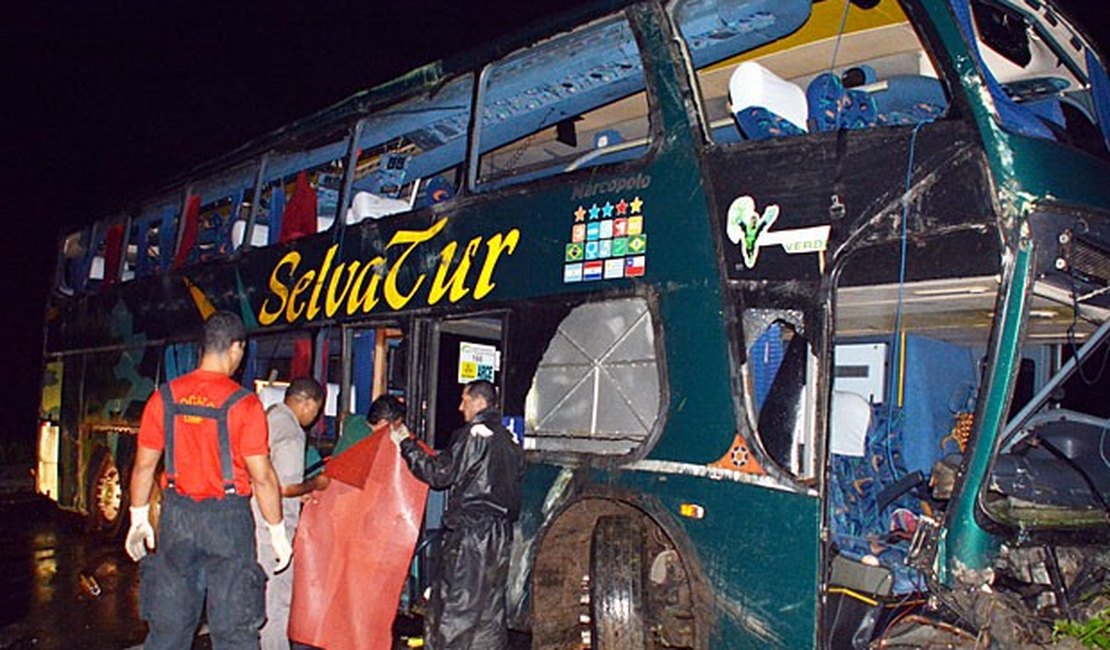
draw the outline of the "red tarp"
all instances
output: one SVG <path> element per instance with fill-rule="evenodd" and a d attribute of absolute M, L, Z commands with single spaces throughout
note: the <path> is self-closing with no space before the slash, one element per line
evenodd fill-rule
<path fill-rule="evenodd" d="M 300 171 L 296 178 L 293 193 L 285 207 L 281 220 L 279 242 L 287 242 L 317 232 L 317 197 L 315 189 L 311 186 L 306 171 Z"/>
<path fill-rule="evenodd" d="M 197 240 L 199 227 L 199 212 L 201 205 L 201 195 L 188 195 L 184 212 L 182 216 L 182 232 L 179 247 L 176 254 L 173 258 L 172 267 L 176 269 L 184 265 Z M 160 251 L 159 255 L 169 255 L 168 251 Z"/>
<path fill-rule="evenodd" d="M 304 505 L 294 543 L 294 586 L 288 634 L 294 641 L 330 650 L 362 650 L 389 649 L 392 645 L 392 625 L 420 529 L 428 486 L 413 477 L 383 426 L 327 464 L 325 474 L 336 477 L 325 491 L 314 493 L 315 500 Z M 364 477 L 361 489 L 342 482 L 360 474 Z M 344 471 L 361 465 L 370 469 L 367 473 Z"/>

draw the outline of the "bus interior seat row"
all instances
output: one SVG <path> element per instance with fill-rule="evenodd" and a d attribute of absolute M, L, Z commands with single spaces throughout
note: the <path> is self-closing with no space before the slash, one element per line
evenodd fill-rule
<path fill-rule="evenodd" d="M 858 592 L 895 599 L 926 588 L 918 571 L 905 562 L 922 515 L 938 520 L 947 504 L 973 424 L 990 319 L 997 279 L 975 278 L 926 282 L 907 286 L 904 345 L 889 332 L 893 316 L 881 305 L 894 300 L 892 285 L 841 288 L 838 293 L 839 312 L 834 352 L 835 368 L 830 423 L 827 518 L 831 545 L 830 584 Z M 1001 441 L 983 500 L 995 520 L 1059 526 L 1064 519 L 1086 525 L 1110 518 L 1110 420 L 1068 409 L 1064 394 L 1049 385 L 1068 351 L 1075 352 L 1075 340 L 1094 336 L 1096 324 L 1107 317 L 1107 309 L 1087 304 L 1076 321 L 1068 292 L 1043 279 L 1035 284 L 1030 324 L 1022 351 L 1023 360 L 1009 414 L 1012 433 Z M 1022 408 L 1032 414 L 1025 423 L 1020 420 Z"/>
<path fill-rule="evenodd" d="M 839 555 L 891 571 L 891 594 L 906 594 L 924 587 L 916 571 L 904 562 L 919 516 L 934 514 L 935 505 L 926 489 L 935 463 L 961 450 L 953 431 L 972 410 L 977 384 L 979 350 L 917 334 L 908 334 L 904 340 L 904 364 L 889 390 L 884 384 L 901 353 L 888 341 L 866 340 L 838 341 L 830 446 L 829 527 Z"/>
<path fill-rule="evenodd" d="M 799 84 L 783 79 L 756 61 L 746 61 L 737 66 L 729 81 L 729 104 L 742 139 L 753 140 L 802 133 L 916 124 L 934 119 L 945 111 L 947 102 L 941 82 L 934 77 L 918 74 L 898 74 L 879 80 L 872 65 L 862 64 L 845 69 L 838 74 L 826 72 L 814 76 L 803 91 Z"/>

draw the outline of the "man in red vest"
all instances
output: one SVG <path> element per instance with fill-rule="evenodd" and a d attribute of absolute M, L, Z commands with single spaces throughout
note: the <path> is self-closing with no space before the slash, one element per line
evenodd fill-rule
<path fill-rule="evenodd" d="M 207 620 L 215 648 L 258 648 L 258 631 L 265 618 L 264 598 L 265 576 L 257 561 L 250 498 L 253 490 L 269 531 L 279 570 L 288 565 L 292 551 L 282 523 L 279 482 L 269 458 L 266 418 L 258 397 L 230 378 L 244 357 L 246 335 L 242 321 L 233 313 L 223 311 L 212 314 L 204 324 L 204 349 L 199 368 L 164 385 L 150 397 L 143 412 L 130 484 L 131 522 L 125 546 L 129 555 L 140 564 L 140 616 L 149 623 L 146 650 L 191 648 L 203 605 L 207 599 Z M 164 455 L 165 464 L 162 479 L 163 497 L 157 553 L 146 555 L 156 545 L 149 517 L 149 503 L 157 465 Z"/>

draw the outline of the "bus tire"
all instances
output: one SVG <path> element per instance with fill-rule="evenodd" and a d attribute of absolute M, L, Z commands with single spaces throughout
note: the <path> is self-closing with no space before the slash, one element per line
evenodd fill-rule
<path fill-rule="evenodd" d="M 99 453 L 91 467 L 94 468 L 89 480 L 88 489 L 88 521 L 90 529 L 106 537 L 113 538 L 119 535 L 125 519 L 126 501 L 123 476 L 112 455 L 106 451 Z"/>
<path fill-rule="evenodd" d="M 591 544 L 590 573 L 591 647 L 602 650 L 647 648 L 646 615 L 643 591 L 644 568 L 643 563 L 644 535 L 643 527 L 638 518 L 616 515 L 599 517 L 594 528 Z"/>

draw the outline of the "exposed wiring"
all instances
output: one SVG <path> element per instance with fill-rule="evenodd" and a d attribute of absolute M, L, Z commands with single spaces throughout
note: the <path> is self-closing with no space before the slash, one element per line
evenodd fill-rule
<path fill-rule="evenodd" d="M 896 393 L 896 389 L 900 390 L 899 379 L 901 375 L 901 365 L 904 361 L 902 350 L 904 343 L 902 336 L 904 303 L 904 287 L 906 279 L 906 268 L 908 241 L 908 216 L 917 136 L 922 126 L 933 121 L 927 118 L 916 124 L 911 135 L 902 204 L 900 231 L 900 254 L 896 313 L 891 358 L 900 361 L 896 364 L 892 364 L 890 381 L 891 386 L 888 392 L 887 427 L 887 441 L 886 450 L 890 471 L 896 480 L 898 475 L 893 456 L 891 444 L 894 419 L 894 400 L 891 396 Z"/>
<path fill-rule="evenodd" d="M 1100 435 L 1099 450 L 1100 457 L 1102 460 L 1105 466 L 1110 467 L 1110 459 L 1107 458 L 1104 447 L 1105 439 L 1108 432 L 1110 432 L 1110 419 L 1107 419 L 1106 423 L 1103 427 Z"/>
<path fill-rule="evenodd" d="M 1078 347 L 1075 335 L 1079 320 L 1079 310 L 1080 300 L 1074 274 L 1070 273 L 1068 275 L 1071 290 L 1072 304 L 1073 309 L 1072 320 L 1066 332 L 1068 343 L 1076 360 L 1076 370 L 1080 378 L 1087 386 L 1091 386 L 1099 382 L 1105 370 L 1110 359 L 1110 346 L 1103 342 L 1104 350 L 1103 358 L 1094 377 L 1089 377 L 1084 370 L 1084 363 L 1078 357 Z M 1067 264 L 1069 269 L 1073 267 L 1069 258 Z"/>
<path fill-rule="evenodd" d="M 842 37 L 845 31 L 851 5 L 851 0 L 845 0 L 840 25 L 834 42 L 834 46 L 830 63 L 829 74 L 835 76 L 835 69 Z M 842 96 L 837 98 L 836 107 L 836 113 L 835 130 L 839 132 L 840 126 L 840 120 L 844 101 L 843 90 Z"/>

